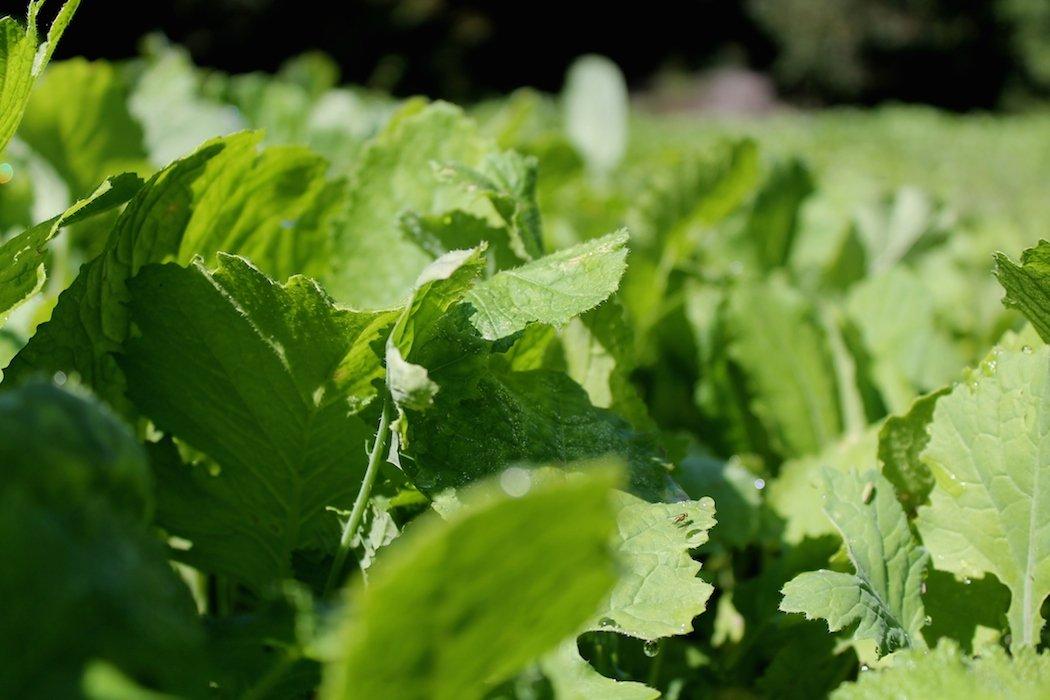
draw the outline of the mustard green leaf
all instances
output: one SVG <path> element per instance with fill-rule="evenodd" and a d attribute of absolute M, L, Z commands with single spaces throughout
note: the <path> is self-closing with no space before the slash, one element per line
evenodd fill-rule
<path fill-rule="evenodd" d="M 920 508 L 916 525 L 938 568 L 964 577 L 979 578 L 986 573 L 994 574 L 1011 592 L 1008 616 L 1013 648 L 1037 645 L 1044 622 L 1040 609 L 1050 590 L 1050 509 L 1050 465 L 1044 456 L 1050 447 L 1050 412 L 1047 405 L 1050 349 L 1044 346 L 1035 351 L 996 350 L 969 379 L 938 400 L 929 430 L 930 440 L 921 456 L 936 480 L 928 505 Z"/>
<path fill-rule="evenodd" d="M 157 472 L 161 482 L 158 521 L 168 530 L 192 543 L 180 558 L 205 571 L 220 573 L 258 589 L 291 573 L 291 555 L 297 550 L 333 551 L 339 539 L 339 522 L 329 508 L 346 509 L 353 503 L 364 472 L 371 427 L 356 414 L 376 393 L 370 381 L 381 376 L 381 363 L 374 346 L 380 345 L 393 314 L 356 312 L 337 308 L 312 280 L 297 276 L 279 286 L 241 258 L 220 254 L 218 269 L 209 272 L 199 261 L 186 269 L 172 264 L 145 267 L 130 283 L 130 313 L 139 335 L 128 341 L 121 364 L 127 377 L 129 397 L 139 411 L 160 427 L 215 460 L 217 474 L 204 465 L 169 464 Z"/>
<path fill-rule="evenodd" d="M 396 697 L 408 700 L 464 700 L 483 697 L 486 689 L 516 673 L 579 628 L 607 593 L 615 578 L 614 558 L 608 544 L 615 523 L 609 496 L 617 475 L 607 467 L 592 467 L 579 474 L 530 481 L 527 471 L 479 488 L 442 522 L 434 513 L 424 516 L 391 545 L 370 570 L 369 585 L 352 589 L 336 656 L 328 663 L 322 696 L 326 698 Z"/>
<path fill-rule="evenodd" d="M 921 596 L 929 555 L 911 533 L 906 515 L 896 498 L 891 484 L 877 472 L 841 472 L 825 469 L 825 512 L 840 532 L 855 570 L 854 574 L 823 570 L 800 574 L 784 586 L 780 609 L 786 612 L 804 613 L 808 619 L 824 618 L 833 632 L 856 624 L 854 639 L 874 639 L 879 654 L 886 654 L 901 648 L 924 646 L 921 630 L 925 623 L 925 614 Z"/>

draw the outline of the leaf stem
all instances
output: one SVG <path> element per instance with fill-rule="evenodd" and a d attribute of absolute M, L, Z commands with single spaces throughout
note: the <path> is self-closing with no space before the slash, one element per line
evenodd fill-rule
<path fill-rule="evenodd" d="M 384 399 L 379 424 L 369 456 L 368 463 L 359 492 L 356 498 L 350 515 L 344 526 L 337 551 L 322 596 L 327 597 L 338 581 L 351 547 L 354 535 L 359 527 L 383 458 L 383 453 L 386 447 L 392 410 L 390 398 L 388 394 Z"/>

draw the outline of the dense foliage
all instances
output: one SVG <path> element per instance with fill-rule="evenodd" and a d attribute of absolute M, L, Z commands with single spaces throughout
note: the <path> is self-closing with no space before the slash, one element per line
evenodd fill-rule
<path fill-rule="evenodd" d="M 525 91 L 471 110 L 338 87 L 324 58 L 306 55 L 274 76 L 203 73 L 174 47 L 152 44 L 143 58 L 120 65 L 76 60 L 44 66 L 78 3 L 70 0 L 45 38 L 36 29 L 37 0 L 26 22 L 0 19 L 0 235 L 0 499 L 1 695 L 13 697 L 479 698 L 896 697 L 1046 697 L 1050 690 L 1044 607 L 1050 583 L 1050 242 L 1018 252 L 1050 214 L 1037 186 L 1048 173 L 1041 120 L 960 121 L 918 111 L 702 126 L 630 118 L 616 67 L 593 57 L 576 64 L 560 100 Z"/>

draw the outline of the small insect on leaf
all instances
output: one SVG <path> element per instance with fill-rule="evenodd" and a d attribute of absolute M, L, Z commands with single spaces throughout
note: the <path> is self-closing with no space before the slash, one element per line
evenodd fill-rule
<path fill-rule="evenodd" d="M 675 524 L 679 524 L 685 521 L 688 517 L 687 513 L 681 513 L 675 517 L 673 521 Z"/>
<path fill-rule="evenodd" d="M 869 481 L 864 485 L 861 496 L 863 503 L 867 504 L 870 503 L 875 491 L 875 486 L 873 482 Z"/>

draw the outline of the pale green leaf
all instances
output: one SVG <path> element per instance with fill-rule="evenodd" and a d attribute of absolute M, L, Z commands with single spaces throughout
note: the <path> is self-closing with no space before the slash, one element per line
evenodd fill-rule
<path fill-rule="evenodd" d="M 457 108 L 445 103 L 436 103 L 421 109 L 414 105 L 404 108 L 378 136 L 367 145 L 351 175 L 351 192 L 345 217 L 337 237 L 331 266 L 321 280 L 335 298 L 358 308 L 387 308 L 404 302 L 411 292 L 414 280 L 432 258 L 400 233 L 400 215 L 410 210 L 424 216 L 458 209 L 484 217 L 496 216 L 491 205 L 478 194 L 469 192 L 455 183 L 443 183 L 432 163 L 456 162 L 475 167 L 493 147 L 488 140 L 480 136 L 475 125 Z"/>
<path fill-rule="evenodd" d="M 615 63 L 603 56 L 587 55 L 576 60 L 569 69 L 562 97 L 567 136 L 592 170 L 600 174 L 611 172 L 624 157 L 628 145 L 629 107 L 626 82 L 622 73 Z"/>
<path fill-rule="evenodd" d="M 753 246 L 761 269 L 770 270 L 785 266 L 789 263 L 797 234 L 802 203 L 814 192 L 815 184 L 809 172 L 801 162 L 794 160 L 776 166 L 757 194 L 746 223 L 743 238 L 748 244 Z"/>
<path fill-rule="evenodd" d="M 786 612 L 804 613 L 808 619 L 825 618 L 831 631 L 837 631 L 855 624 L 854 639 L 874 639 L 879 654 L 886 654 L 901 648 L 925 646 L 920 632 L 926 621 L 920 592 L 930 556 L 912 536 L 906 515 L 897 500 L 891 484 L 876 471 L 842 473 L 825 468 L 825 511 L 843 537 L 855 574 L 823 570 L 801 574 L 785 585 L 780 609 Z"/>
<path fill-rule="evenodd" d="M 729 355 L 747 373 L 748 387 L 753 396 L 752 409 L 762 422 L 778 451 L 789 457 L 816 453 L 839 436 L 841 427 L 834 371 L 823 332 L 814 319 L 814 311 L 806 300 L 778 276 L 767 282 L 751 282 L 742 284 L 731 292 L 727 320 L 731 335 Z"/>
<path fill-rule="evenodd" d="M 172 264 L 146 267 L 130 282 L 130 314 L 140 334 L 126 343 L 122 366 L 128 379 L 129 396 L 138 410 L 162 429 L 209 456 L 218 467 L 217 474 L 202 465 L 165 464 L 157 473 L 161 481 L 158 520 L 167 530 L 193 543 L 180 557 L 204 571 L 220 573 L 257 588 L 291 574 L 291 553 L 305 548 L 330 553 L 339 541 L 338 519 L 326 509 L 351 506 L 366 466 L 365 447 L 373 429 L 356 414 L 376 393 L 370 382 L 381 375 L 380 359 L 374 349 L 393 320 L 391 313 L 365 313 L 336 308 L 313 281 L 296 276 L 282 287 L 240 258 L 220 254 L 218 270 L 208 271 L 199 262 L 186 269 Z"/>
<path fill-rule="evenodd" d="M 590 630 L 614 631 L 646 640 L 689 633 L 692 629 L 692 620 L 706 609 L 706 603 L 713 590 L 712 585 L 696 577 L 702 565 L 690 556 L 690 552 L 708 541 L 708 532 L 715 524 L 715 504 L 710 498 L 672 503 L 648 503 L 637 497 L 623 492 L 616 492 L 614 502 L 616 511 L 617 531 L 613 546 L 621 565 L 620 577 L 608 598 L 590 623 Z"/>
<path fill-rule="evenodd" d="M 969 700 L 998 700 L 1004 698 L 1015 700 L 1039 700 L 1050 695 L 1050 654 L 1039 654 L 1029 649 L 1022 649 L 1012 657 L 1000 648 L 991 648 L 975 659 L 963 654 L 956 645 L 943 643 L 928 653 L 916 650 L 896 655 L 891 666 L 880 670 L 863 673 L 857 682 L 842 685 L 831 696 L 836 700 L 883 700 L 887 698 L 965 698 Z"/>
<path fill-rule="evenodd" d="M 109 63 L 74 59 L 53 65 L 41 79 L 30 100 L 19 136 L 52 165 L 68 186 L 73 197 L 81 197 L 93 190 L 104 178 L 123 171 L 147 172 L 149 168 L 143 144 L 141 127 L 128 110 L 126 84 L 117 67 Z"/>
<path fill-rule="evenodd" d="M 527 482 L 504 493 L 492 482 L 471 496 L 443 522 L 430 513 L 406 531 L 372 567 L 368 587 L 353 589 L 337 655 L 328 665 L 322 698 L 398 698 L 409 700 L 465 700 L 482 697 L 488 688 L 517 672 L 579 628 L 608 591 L 615 578 L 614 560 L 607 544 L 615 526 L 609 498 L 615 472 L 593 466 L 582 475 L 566 475 Z"/>
<path fill-rule="evenodd" d="M 562 643 L 557 650 L 545 656 L 540 662 L 540 667 L 551 685 L 557 700 L 591 700 L 598 697 L 604 700 L 654 700 L 660 697 L 659 691 L 637 682 L 623 682 L 614 680 L 601 675 L 584 659 L 580 656 L 575 637 Z"/>
<path fill-rule="evenodd" d="M 514 269 L 502 271 L 476 285 L 466 294 L 465 301 L 473 307 L 471 321 L 485 339 L 496 340 L 510 335 L 525 328 L 529 323 L 538 322 L 559 326 L 576 316 L 598 305 L 615 291 L 626 267 L 627 233 L 622 231 L 562 250 Z"/>
<path fill-rule="evenodd" d="M 1039 610 L 1050 591 L 1050 487 L 1050 464 L 1045 457 L 1050 447 L 1050 412 L 1047 401 L 1050 396 L 1050 348 L 1043 347 L 1035 351 L 995 351 L 969 379 L 937 402 L 929 432 L 931 440 L 921 455 L 937 482 L 930 496 L 930 505 L 920 508 L 916 524 L 939 569 L 973 578 L 992 573 L 1012 592 L 1008 616 L 1013 648 L 1038 644 L 1044 621 Z"/>

